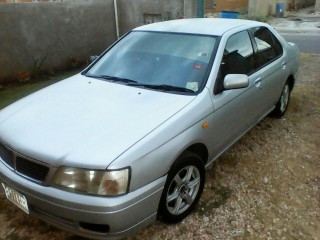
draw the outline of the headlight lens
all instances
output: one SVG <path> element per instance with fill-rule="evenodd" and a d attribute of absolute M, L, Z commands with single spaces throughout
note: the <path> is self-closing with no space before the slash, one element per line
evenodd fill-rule
<path fill-rule="evenodd" d="M 129 185 L 129 178 L 130 172 L 129 168 L 118 170 L 89 170 L 85 169 L 62 166 L 57 171 L 53 179 L 53 185 L 57 187 L 64 188 L 69 191 L 95 195 L 110 196 L 122 195 L 127 193 Z"/>

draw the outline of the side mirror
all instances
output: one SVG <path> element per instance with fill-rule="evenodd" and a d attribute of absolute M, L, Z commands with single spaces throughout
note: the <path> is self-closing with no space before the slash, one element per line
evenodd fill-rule
<path fill-rule="evenodd" d="M 224 88 L 227 90 L 235 89 L 239 89 L 248 87 L 249 83 L 249 80 L 247 75 L 241 74 L 229 74 L 225 76 L 224 81 Z"/>
<path fill-rule="evenodd" d="M 89 61 L 89 63 L 91 63 L 95 61 L 98 57 L 97 55 L 93 55 L 95 56 L 90 56 Z"/>

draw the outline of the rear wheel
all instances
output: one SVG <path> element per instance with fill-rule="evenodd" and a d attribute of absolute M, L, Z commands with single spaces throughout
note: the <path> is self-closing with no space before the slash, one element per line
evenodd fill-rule
<path fill-rule="evenodd" d="M 287 81 L 283 88 L 280 98 L 275 108 L 272 113 L 273 116 L 280 118 L 284 115 L 287 109 L 289 103 L 290 95 L 290 87 L 288 82 Z"/>
<path fill-rule="evenodd" d="M 195 207 L 200 197 L 203 190 L 205 179 L 205 170 L 203 162 L 199 156 L 191 152 L 186 152 L 173 164 L 168 174 L 168 176 L 160 201 L 158 212 L 158 216 L 162 221 L 170 223 L 175 223 L 180 221 L 190 214 Z"/>

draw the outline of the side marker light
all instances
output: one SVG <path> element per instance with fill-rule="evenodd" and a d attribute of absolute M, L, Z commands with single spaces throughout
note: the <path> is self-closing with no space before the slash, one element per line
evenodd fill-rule
<path fill-rule="evenodd" d="M 208 123 L 206 122 L 205 121 L 202 125 L 203 130 L 204 129 L 208 127 Z"/>

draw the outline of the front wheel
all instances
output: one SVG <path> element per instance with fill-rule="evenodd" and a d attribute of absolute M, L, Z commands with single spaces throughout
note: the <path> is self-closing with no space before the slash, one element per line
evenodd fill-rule
<path fill-rule="evenodd" d="M 158 212 L 158 216 L 162 221 L 170 223 L 175 223 L 180 221 L 190 214 L 195 207 L 200 197 L 204 187 L 205 177 L 205 170 L 203 162 L 199 156 L 195 154 L 190 152 L 186 152 L 173 164 L 168 174 L 168 176 L 160 201 Z"/>
<path fill-rule="evenodd" d="M 289 103 L 290 95 L 290 87 L 288 82 L 287 81 L 283 88 L 280 98 L 275 108 L 272 113 L 273 116 L 280 118 L 284 115 L 287 109 Z"/>

